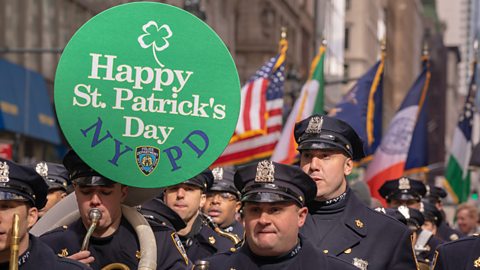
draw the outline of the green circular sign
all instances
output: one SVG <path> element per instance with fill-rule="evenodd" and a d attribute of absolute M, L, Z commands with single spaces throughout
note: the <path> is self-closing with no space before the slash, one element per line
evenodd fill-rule
<path fill-rule="evenodd" d="M 92 18 L 76 32 L 64 50 L 56 72 L 55 83 L 55 106 L 61 128 L 68 142 L 85 162 L 108 178 L 130 186 L 149 188 L 173 185 L 195 176 L 214 162 L 226 147 L 236 125 L 240 104 L 240 86 L 235 64 L 224 43 L 208 25 L 186 11 L 166 4 L 143 2 L 121 5 L 107 10 Z"/>

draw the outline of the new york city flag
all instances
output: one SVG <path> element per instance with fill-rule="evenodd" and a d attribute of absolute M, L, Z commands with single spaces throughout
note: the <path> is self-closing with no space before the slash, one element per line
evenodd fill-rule
<path fill-rule="evenodd" d="M 401 177 L 404 172 L 406 161 L 417 119 L 423 105 L 430 78 L 429 64 L 427 58 L 423 62 L 423 67 L 422 71 L 407 94 L 400 107 L 390 123 L 386 134 L 383 138 L 380 145 L 375 152 L 372 160 L 368 166 L 366 172 L 366 177 L 372 196 L 384 202 L 378 191 L 385 181 Z"/>

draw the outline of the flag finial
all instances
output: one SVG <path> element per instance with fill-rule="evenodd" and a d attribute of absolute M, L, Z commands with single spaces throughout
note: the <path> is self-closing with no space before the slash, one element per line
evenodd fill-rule
<path fill-rule="evenodd" d="M 284 26 L 282 26 L 281 29 L 281 39 L 286 39 L 287 37 L 287 28 Z"/>

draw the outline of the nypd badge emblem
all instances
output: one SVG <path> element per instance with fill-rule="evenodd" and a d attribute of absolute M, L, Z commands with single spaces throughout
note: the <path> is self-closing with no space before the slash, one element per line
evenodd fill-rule
<path fill-rule="evenodd" d="M 141 146 L 136 148 L 136 158 L 137 164 L 140 170 L 147 176 L 152 173 L 155 169 L 158 163 L 159 159 L 159 154 L 160 150 L 157 148 L 149 146 Z"/>

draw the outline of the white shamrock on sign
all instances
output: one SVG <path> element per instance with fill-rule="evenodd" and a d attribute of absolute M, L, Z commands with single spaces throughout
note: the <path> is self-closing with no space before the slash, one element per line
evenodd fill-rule
<path fill-rule="evenodd" d="M 165 24 L 159 27 L 155 21 L 150 21 L 142 27 L 144 33 L 138 37 L 138 41 L 141 47 L 145 49 L 152 47 L 152 51 L 155 59 L 160 66 L 163 67 L 165 66 L 158 60 L 156 53 L 165 50 L 169 45 L 168 39 L 173 35 L 171 30 L 169 26 Z"/>

